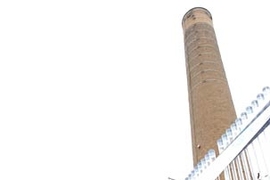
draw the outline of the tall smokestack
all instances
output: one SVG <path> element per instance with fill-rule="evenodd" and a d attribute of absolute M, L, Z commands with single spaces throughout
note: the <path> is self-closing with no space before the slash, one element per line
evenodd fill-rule
<path fill-rule="evenodd" d="M 219 50 L 213 26 L 211 13 L 207 9 L 199 7 L 197 7 L 190 10 L 184 15 L 182 23 L 184 34 L 187 79 L 188 83 L 190 114 L 192 138 L 193 159 L 194 165 L 201 159 L 202 159 L 209 149 L 215 149 L 216 153 L 218 152 L 216 142 L 235 119 L 236 115 L 230 91 L 224 69 Z"/>

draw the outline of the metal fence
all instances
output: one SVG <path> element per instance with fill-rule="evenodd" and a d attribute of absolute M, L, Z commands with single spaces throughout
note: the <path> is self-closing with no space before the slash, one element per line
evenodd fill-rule
<path fill-rule="evenodd" d="M 236 119 L 220 138 L 217 141 L 217 145 L 219 150 L 217 158 L 214 150 L 209 150 L 205 156 L 194 168 L 185 180 L 213 180 L 220 179 L 221 175 L 227 180 L 270 180 L 270 103 L 270 87 L 265 87 L 257 96 L 246 109 L 246 111 L 242 113 L 240 117 Z"/>

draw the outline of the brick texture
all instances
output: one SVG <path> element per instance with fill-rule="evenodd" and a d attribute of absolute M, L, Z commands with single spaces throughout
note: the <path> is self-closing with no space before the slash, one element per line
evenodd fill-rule
<path fill-rule="evenodd" d="M 216 153 L 218 153 L 216 142 L 235 119 L 236 115 L 229 87 L 220 54 L 212 21 L 212 17 L 209 11 L 203 8 L 193 8 L 184 15 L 182 23 L 184 34 L 187 79 L 188 83 L 189 99 L 190 113 L 193 153 L 193 161 L 195 166 L 199 160 L 202 159 L 209 149 L 215 149 Z"/>

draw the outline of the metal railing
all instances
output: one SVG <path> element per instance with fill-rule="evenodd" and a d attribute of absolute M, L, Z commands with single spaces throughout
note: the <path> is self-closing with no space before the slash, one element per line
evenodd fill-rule
<path fill-rule="evenodd" d="M 209 150 L 205 156 L 194 168 L 185 180 L 213 180 L 220 179 L 220 174 L 227 180 L 270 180 L 270 103 L 270 87 L 265 87 L 260 94 L 258 94 L 256 99 L 252 101 L 251 105 L 247 107 L 245 112 L 242 113 L 240 117 L 236 119 L 220 138 L 217 140 L 217 144 L 219 152 L 219 156 L 216 157 L 216 154 L 214 150 Z"/>

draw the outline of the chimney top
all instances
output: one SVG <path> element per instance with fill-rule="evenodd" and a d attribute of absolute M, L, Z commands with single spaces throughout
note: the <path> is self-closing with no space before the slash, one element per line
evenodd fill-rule
<path fill-rule="evenodd" d="M 183 16 L 182 22 L 182 26 L 184 30 L 188 29 L 191 25 L 198 23 L 207 23 L 211 25 L 213 25 L 212 22 L 212 16 L 210 12 L 205 8 L 201 7 L 195 7 L 191 9 Z"/>

